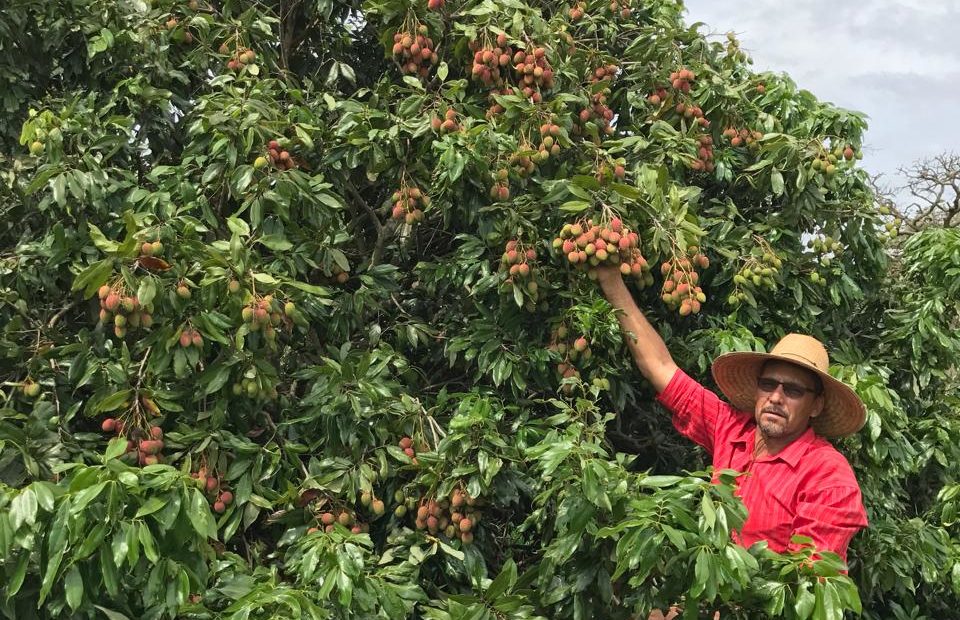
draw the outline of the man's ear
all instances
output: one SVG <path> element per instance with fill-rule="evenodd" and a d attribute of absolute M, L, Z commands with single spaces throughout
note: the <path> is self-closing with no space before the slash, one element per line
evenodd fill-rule
<path fill-rule="evenodd" d="M 824 397 L 821 393 L 820 395 L 816 396 L 809 418 L 815 418 L 821 414 L 823 410 L 825 401 Z"/>

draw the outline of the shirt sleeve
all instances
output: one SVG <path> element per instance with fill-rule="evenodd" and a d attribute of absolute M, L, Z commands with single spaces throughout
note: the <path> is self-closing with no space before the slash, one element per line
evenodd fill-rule
<path fill-rule="evenodd" d="M 857 532 L 868 525 L 860 490 L 854 486 L 833 486 L 835 487 L 816 488 L 798 498 L 797 510 L 792 534 L 806 536 L 812 539 L 815 548 L 836 553 L 846 562 L 846 554 L 850 541 Z M 788 550 L 795 551 L 803 546 L 791 542 Z"/>
<path fill-rule="evenodd" d="M 658 396 L 658 401 L 671 411 L 673 424 L 680 433 L 703 447 L 712 455 L 719 431 L 730 426 L 734 419 L 733 408 L 684 372 L 678 369 L 667 386 Z"/>

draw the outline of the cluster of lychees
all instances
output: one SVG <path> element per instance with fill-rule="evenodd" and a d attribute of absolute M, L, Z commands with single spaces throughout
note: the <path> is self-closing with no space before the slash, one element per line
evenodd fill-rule
<path fill-rule="evenodd" d="M 697 158 L 690 163 L 690 168 L 697 171 L 702 171 L 711 172 L 715 169 L 713 149 L 713 140 L 712 136 L 708 134 L 699 136 L 697 144 Z"/>
<path fill-rule="evenodd" d="M 428 77 L 431 67 L 438 62 L 433 40 L 427 36 L 428 30 L 426 25 L 421 24 L 417 28 L 417 32 L 406 31 L 395 33 L 392 51 L 395 60 L 400 66 L 402 72 L 411 75 L 418 75 L 422 78 Z"/>
<path fill-rule="evenodd" d="M 613 110 L 606 105 L 611 92 L 609 85 L 618 74 L 619 68 L 615 63 L 598 67 L 588 73 L 588 81 L 591 85 L 603 82 L 606 86 L 592 93 L 590 101 L 592 106 L 581 110 L 578 117 L 582 125 L 591 120 L 596 123 L 600 131 L 608 135 L 614 132 L 611 123 L 614 116 Z"/>
<path fill-rule="evenodd" d="M 600 184 L 605 185 L 615 180 L 620 181 L 624 180 L 626 172 L 624 165 L 625 161 L 621 159 L 615 161 L 612 166 L 602 162 L 596 169 L 595 177 Z"/>
<path fill-rule="evenodd" d="M 547 348 L 549 351 L 558 353 L 563 358 L 556 368 L 558 376 L 562 379 L 574 377 L 580 377 L 580 372 L 573 363 L 579 361 L 584 362 L 592 357 L 592 350 L 589 342 L 585 336 L 571 337 L 569 330 L 565 324 L 561 323 L 554 328 L 551 332 L 550 342 Z M 561 389 L 567 395 L 572 394 L 573 384 L 564 384 Z"/>
<path fill-rule="evenodd" d="M 509 179 L 509 171 L 505 168 L 499 168 L 495 174 L 495 180 L 489 191 L 489 195 L 492 200 L 505 201 L 510 198 Z"/>
<path fill-rule="evenodd" d="M 672 309 L 678 309 L 680 316 L 699 313 L 701 306 L 706 300 L 706 296 L 698 285 L 699 279 L 699 274 L 696 269 L 706 269 L 709 265 L 709 260 L 706 255 L 702 254 L 697 246 L 691 246 L 686 257 L 676 257 L 661 264 L 661 273 L 665 278 L 661 293 L 662 300 Z"/>
<path fill-rule="evenodd" d="M 452 108 L 448 108 L 444 114 L 444 118 L 442 119 L 438 116 L 434 115 L 431 120 L 431 126 L 435 132 L 436 131 L 442 134 L 455 132 L 461 129 L 460 125 L 456 122 L 456 111 Z"/>
<path fill-rule="evenodd" d="M 843 160 L 850 161 L 861 156 L 852 146 L 847 145 L 845 146 L 836 146 L 832 151 L 826 150 L 819 153 L 813 160 L 811 164 L 811 169 L 815 172 L 823 172 L 826 176 L 831 177 L 836 173 L 838 164 Z"/>
<path fill-rule="evenodd" d="M 619 17 L 625 19 L 630 17 L 632 13 L 632 8 L 630 5 L 630 0 L 611 0 L 608 7 L 611 14 L 615 17 Z"/>
<path fill-rule="evenodd" d="M 549 151 L 541 151 L 528 142 L 524 141 L 519 145 L 519 149 L 508 157 L 508 162 L 517 176 L 525 178 L 531 175 L 536 169 L 536 164 L 546 160 L 549 156 Z M 531 155 L 530 151 L 534 151 Z"/>
<path fill-rule="evenodd" d="M 777 284 L 775 279 L 782 265 L 782 260 L 773 253 L 767 249 L 760 257 L 752 256 L 748 258 L 733 279 L 736 289 L 727 299 L 729 304 L 735 305 L 747 298 L 745 290 L 753 292 L 763 287 L 772 290 L 776 289 Z"/>
<path fill-rule="evenodd" d="M 161 241 L 157 240 L 158 241 L 145 241 L 141 244 L 140 249 L 141 256 L 145 256 L 152 257 L 161 255 L 163 251 L 163 245 Z"/>
<path fill-rule="evenodd" d="M 541 143 L 537 150 L 543 153 L 540 157 L 545 161 L 550 155 L 555 156 L 559 155 L 561 148 L 558 139 L 562 131 L 560 126 L 552 122 L 542 123 L 540 129 Z"/>
<path fill-rule="evenodd" d="M 191 346 L 194 346 L 201 349 L 203 345 L 203 338 L 199 331 L 191 327 L 186 327 L 182 329 L 179 338 L 179 343 L 182 348 L 187 348 Z"/>
<path fill-rule="evenodd" d="M 284 304 L 282 315 L 279 306 L 279 301 L 269 294 L 253 300 L 241 310 L 241 318 L 247 324 L 251 332 L 262 331 L 265 338 L 270 342 L 274 342 L 276 338 L 276 328 L 283 320 L 283 314 L 289 317 L 295 313 L 295 306 L 292 301 Z"/>
<path fill-rule="evenodd" d="M 219 474 L 215 475 L 209 474 L 205 467 L 201 467 L 197 472 L 192 472 L 191 477 L 198 480 L 202 483 L 212 508 L 216 513 L 221 514 L 226 511 L 227 506 L 233 503 L 234 497 L 227 484 Z"/>
<path fill-rule="evenodd" d="M 328 533 L 333 531 L 338 523 L 344 527 L 349 529 L 353 534 L 368 533 L 370 528 L 369 523 L 361 520 L 357 511 L 348 506 L 344 506 L 338 509 L 330 508 L 314 516 L 319 525 L 310 527 L 307 531 L 308 535 L 323 530 Z M 371 515 L 373 521 L 386 513 L 386 504 L 370 491 L 364 491 L 360 494 L 359 502 Z"/>
<path fill-rule="evenodd" d="M 111 286 L 106 284 L 99 287 L 98 294 L 100 302 L 99 320 L 102 324 L 113 323 L 114 327 L 114 333 L 119 339 L 126 336 L 128 328 L 150 328 L 153 323 L 152 313 L 153 309 L 152 304 L 142 306 L 136 296 L 127 295 L 122 285 L 115 285 Z"/>
<path fill-rule="evenodd" d="M 807 247 L 808 247 L 819 253 L 830 253 L 837 254 L 843 250 L 843 246 L 839 241 L 828 235 L 821 237 L 814 237 L 807 242 Z"/>
<path fill-rule="evenodd" d="M 328 533 L 333 531 L 337 523 L 349 529 L 353 534 L 357 534 L 369 532 L 369 524 L 361 522 L 357 519 L 356 513 L 345 508 L 336 512 L 332 511 L 326 511 L 318 515 L 316 518 L 320 525 L 309 527 L 306 533 L 311 534 L 322 530 Z"/>
<path fill-rule="evenodd" d="M 253 50 L 243 47 L 238 47 L 233 53 L 231 58 L 227 63 L 227 68 L 232 71 L 239 71 L 248 65 L 253 63 L 256 58 L 256 54 Z M 225 44 L 220 48 L 221 53 L 230 53 L 229 49 Z"/>
<path fill-rule="evenodd" d="M 154 425 L 145 430 L 137 427 L 128 427 L 124 421 L 112 417 L 104 419 L 100 426 L 103 432 L 127 438 L 127 443 L 124 455 L 126 460 L 134 462 L 140 465 L 150 465 L 159 463 L 162 457 L 161 453 L 164 447 L 163 432 L 159 426 Z"/>
<path fill-rule="evenodd" d="M 695 78 L 695 74 L 690 69 L 683 68 L 671 73 L 669 78 L 672 88 L 684 93 L 689 93 Z"/>
<path fill-rule="evenodd" d="M 582 133 L 587 133 L 585 127 L 588 122 L 593 121 L 602 133 L 609 135 L 613 133 L 613 129 L 611 122 L 615 116 L 612 110 L 604 103 L 594 101 L 590 107 L 582 109 L 577 117 L 580 123 L 573 126 L 573 133 L 578 135 Z"/>
<path fill-rule="evenodd" d="M 581 109 L 576 119 L 580 122 L 573 125 L 573 133 L 578 135 L 586 132 L 586 123 L 593 121 L 601 132 L 608 135 L 614 133 L 611 123 L 615 115 L 612 109 L 606 105 L 611 91 L 608 85 L 594 92 L 591 88 L 590 103 L 589 107 Z M 592 85 L 602 82 L 611 82 L 616 76 L 619 70 L 617 65 L 612 64 L 600 66 L 587 72 L 587 82 Z"/>
<path fill-rule="evenodd" d="M 575 5 L 568 10 L 568 15 L 571 22 L 575 22 L 580 20 L 586 13 L 586 9 L 585 5 L 582 1 L 578 1 Z"/>
<path fill-rule="evenodd" d="M 702 109 L 697 105 L 678 102 L 674 108 L 675 112 L 679 115 L 687 119 L 693 120 L 698 125 L 705 128 L 710 126 L 710 121 L 704 117 Z"/>
<path fill-rule="evenodd" d="M 723 132 L 723 137 L 729 140 L 731 146 L 736 147 L 745 146 L 755 148 L 759 147 L 758 141 L 763 137 L 763 133 L 758 131 L 753 131 L 743 128 L 739 130 L 733 127 L 728 127 Z"/>
<path fill-rule="evenodd" d="M 728 57 L 735 63 L 741 63 L 752 62 L 749 61 L 746 53 L 741 50 L 739 42 L 734 32 L 728 32 L 726 35 L 727 41 L 726 52 Z"/>
<path fill-rule="evenodd" d="M 540 103 L 542 99 L 541 91 L 552 89 L 554 82 L 554 73 L 546 56 L 546 50 L 542 47 L 534 47 L 529 51 L 518 50 L 513 57 L 514 68 L 518 84 L 521 88 L 521 92 L 524 98 L 529 99 L 534 103 Z"/>
<path fill-rule="evenodd" d="M 489 88 L 501 86 L 508 74 L 514 54 L 513 48 L 508 45 L 508 37 L 502 33 L 497 36 L 495 48 L 487 46 L 481 47 L 477 41 L 471 43 L 471 48 L 474 52 L 473 63 L 471 69 L 471 77 Z"/>
<path fill-rule="evenodd" d="M 418 462 L 412 438 L 408 436 L 403 436 L 398 443 L 399 447 L 403 450 L 404 454 L 410 458 L 414 465 L 418 465 Z"/>
<path fill-rule="evenodd" d="M 262 156 L 258 156 L 254 162 L 254 168 L 259 169 L 264 168 L 268 163 L 276 168 L 280 170 L 288 170 L 297 167 L 289 151 L 282 147 L 277 140 L 271 140 L 268 144 L 266 157 Z"/>
<path fill-rule="evenodd" d="M 249 398 L 253 399 L 276 400 L 279 396 L 277 386 L 262 376 L 258 378 L 243 377 L 240 381 L 235 382 L 232 387 L 232 391 L 235 396 L 240 396 L 245 395 Z"/>
<path fill-rule="evenodd" d="M 655 106 L 659 106 L 666 101 L 669 96 L 667 89 L 662 87 L 657 87 L 647 98 L 648 102 Z"/>
<path fill-rule="evenodd" d="M 593 268 L 602 264 L 619 266 L 621 273 L 632 275 L 642 284 L 653 281 L 649 274 L 649 265 L 642 255 L 639 246 L 640 239 L 637 233 L 628 229 L 619 218 L 615 217 L 610 220 L 597 224 L 591 219 L 584 220 L 571 224 L 565 224 L 557 238 L 553 242 L 553 247 L 560 250 L 569 262 L 579 268 L 586 269 L 590 278 L 595 278 L 596 274 Z"/>
<path fill-rule="evenodd" d="M 176 41 L 180 41 L 188 44 L 193 42 L 194 40 L 193 34 L 186 28 L 188 27 L 179 28 L 180 22 L 176 16 L 172 16 L 164 23 L 165 29 L 171 32 L 171 38 Z"/>
<path fill-rule="evenodd" d="M 507 271 L 509 275 L 507 282 L 511 284 L 515 283 L 524 282 L 528 292 L 537 293 L 536 266 L 537 252 L 532 248 L 525 248 L 518 240 L 509 240 L 506 244 L 501 260 L 501 269 Z"/>
<path fill-rule="evenodd" d="M 471 544 L 474 539 L 474 528 L 482 516 L 476 505 L 477 501 L 461 489 L 455 489 L 450 496 L 439 501 L 435 499 L 422 499 L 416 513 L 415 526 L 418 530 L 425 530 L 434 535 L 442 534 L 448 538 L 458 538 L 465 544 Z"/>
<path fill-rule="evenodd" d="M 618 64 L 611 64 L 599 66 L 588 72 L 588 79 L 589 83 L 594 84 L 606 81 L 611 81 L 616 77 L 619 70 Z"/>
<path fill-rule="evenodd" d="M 408 224 L 414 224 L 422 221 L 424 216 L 423 209 L 426 209 L 430 204 L 430 199 L 428 195 L 415 186 L 408 186 L 404 185 L 397 191 L 393 194 L 391 198 L 393 205 L 391 213 L 393 219 L 404 221 Z"/>

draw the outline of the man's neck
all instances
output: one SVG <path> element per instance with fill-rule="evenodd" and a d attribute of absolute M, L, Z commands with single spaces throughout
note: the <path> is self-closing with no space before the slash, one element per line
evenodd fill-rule
<path fill-rule="evenodd" d="M 758 425 L 755 430 L 754 458 L 759 458 L 765 456 L 775 456 L 803 434 L 805 430 L 793 436 L 775 438 L 766 436 L 762 431 Z"/>

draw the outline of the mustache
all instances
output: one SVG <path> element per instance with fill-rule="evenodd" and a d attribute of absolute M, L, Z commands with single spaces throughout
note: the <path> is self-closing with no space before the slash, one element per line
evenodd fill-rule
<path fill-rule="evenodd" d="M 762 408 L 762 413 L 771 413 L 777 415 L 781 417 L 786 417 L 786 413 L 785 410 L 779 407 L 771 406 Z"/>

